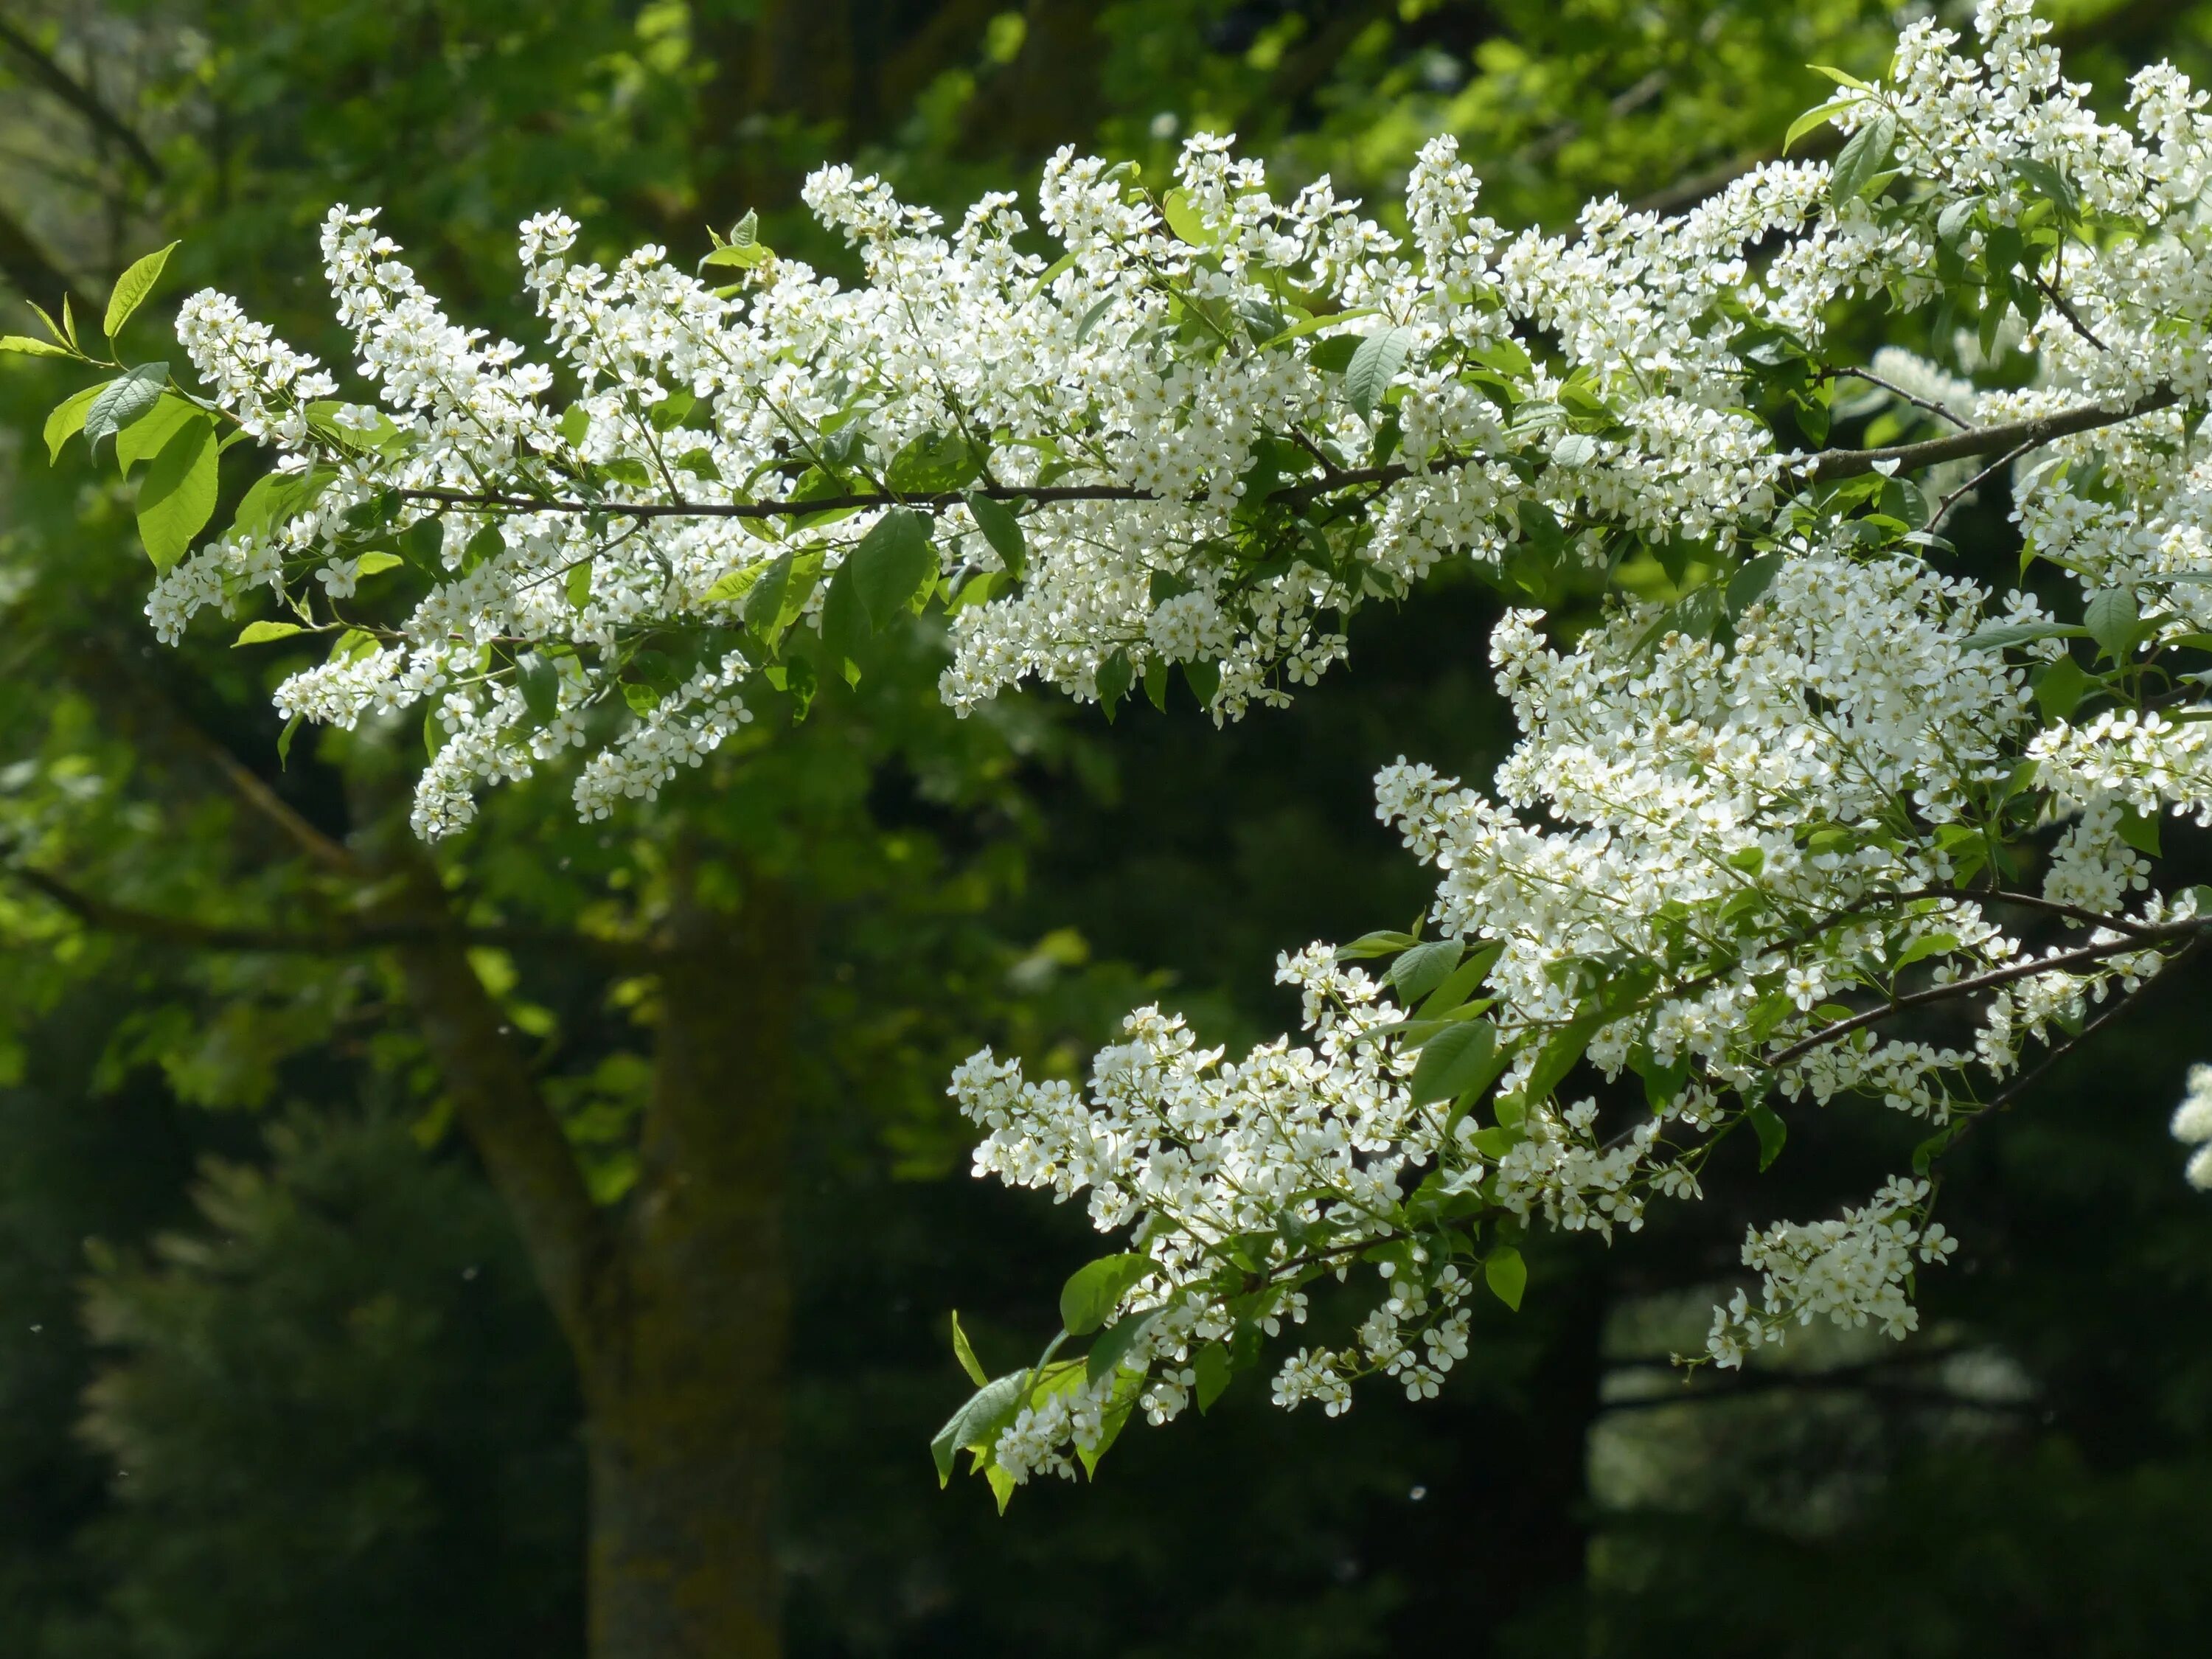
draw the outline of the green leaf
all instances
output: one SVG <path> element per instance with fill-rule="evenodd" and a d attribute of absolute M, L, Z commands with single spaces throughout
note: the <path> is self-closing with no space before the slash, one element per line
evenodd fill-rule
<path fill-rule="evenodd" d="M 1074 338 L 1075 343 L 1079 347 L 1085 343 L 1092 328 L 1112 307 L 1118 295 L 1114 294 L 1109 294 L 1098 300 L 1087 309 L 1079 321 Z"/>
<path fill-rule="evenodd" d="M 588 432 L 590 419 L 588 410 L 582 404 L 574 404 L 564 410 L 558 423 L 558 428 L 563 439 L 571 447 L 580 448 Z"/>
<path fill-rule="evenodd" d="M 892 459 L 885 472 L 885 482 L 893 493 L 902 495 L 934 495 L 960 490 L 981 473 L 981 459 L 966 437 L 956 433 L 925 433 L 908 442 Z"/>
<path fill-rule="evenodd" d="M 1917 937 L 1910 942 L 1900 953 L 1893 968 L 1893 972 L 1899 972 L 1918 962 L 1958 951 L 1960 942 L 1956 935 L 1948 932 L 1940 931 Z"/>
<path fill-rule="evenodd" d="M 1834 116 L 1854 106 L 1861 100 L 1855 97 L 1836 99 L 1803 112 L 1788 127 L 1782 149 L 1784 155 L 1798 138 L 1831 121 Z"/>
<path fill-rule="evenodd" d="M 112 342 L 155 285 L 177 242 L 173 242 L 137 260 L 118 279 L 106 306 L 102 331 Z"/>
<path fill-rule="evenodd" d="M 1419 943 L 1412 934 L 1394 931 L 1378 931 L 1370 933 L 1336 949 L 1335 957 L 1339 962 L 1373 958 L 1411 949 Z"/>
<path fill-rule="evenodd" d="M 873 632 L 866 605 L 855 589 L 853 562 L 849 559 L 833 574 L 825 592 L 820 617 L 821 636 L 824 648 L 850 665 L 861 653 Z"/>
<path fill-rule="evenodd" d="M 300 634 L 304 630 L 299 623 L 264 620 L 249 623 L 242 629 L 234 642 L 234 648 L 265 642 Z"/>
<path fill-rule="evenodd" d="M 951 1315 L 951 1327 L 952 1347 L 956 1358 L 964 1371 L 979 1388 L 987 1386 L 989 1379 L 988 1374 L 981 1364 L 963 1329 L 956 1309 Z"/>
<path fill-rule="evenodd" d="M 119 471 L 126 474 L 133 465 L 155 455 L 186 422 L 203 414 L 197 404 L 172 391 L 163 390 L 151 408 L 123 427 L 115 436 L 115 453 Z"/>
<path fill-rule="evenodd" d="M 1212 247 L 1218 239 L 1206 225 L 1187 190 L 1179 186 L 1167 191 L 1162 204 L 1163 213 L 1170 230 L 1184 243 L 1200 247 Z"/>
<path fill-rule="evenodd" d="M 1530 1104 L 1542 1101 L 1556 1088 L 1581 1058 L 1593 1036 L 1606 1021 L 1602 1014 L 1587 1013 L 1577 1017 L 1547 1041 L 1522 1088 L 1522 1098 Z"/>
<path fill-rule="evenodd" d="M 1263 349 L 1279 345 L 1331 326 L 1380 314 L 1375 307 L 1361 307 L 1341 312 L 1325 313 L 1311 317 L 1283 330 L 1261 343 Z"/>
<path fill-rule="evenodd" d="M 757 242 L 746 246 L 728 246 L 711 251 L 698 262 L 698 268 L 732 267 L 740 269 L 751 269 L 774 258 L 773 249 Z"/>
<path fill-rule="evenodd" d="M 1220 1343 L 1211 1343 L 1201 1348 L 1194 1358 L 1193 1367 L 1194 1373 L 1194 1395 L 1202 1414 L 1207 1412 L 1225 1389 L 1235 1373 L 1227 1350 Z"/>
<path fill-rule="evenodd" d="M 1097 699 L 1110 720 L 1115 706 L 1129 690 L 1133 679 L 1133 669 L 1126 651 L 1117 651 L 1099 665 L 1094 677 Z"/>
<path fill-rule="evenodd" d="M 1070 1336 L 1081 1336 L 1100 1328 L 1127 1292 L 1156 1273 L 1158 1265 L 1150 1256 L 1137 1253 L 1124 1253 L 1100 1258 L 1085 1266 L 1069 1278 L 1060 1292 L 1060 1309 L 1063 1328 Z"/>
<path fill-rule="evenodd" d="M 1766 554 L 1750 560 L 1730 577 L 1725 590 L 1725 605 L 1730 617 L 1737 617 L 1764 596 L 1782 568 L 1785 556 L 1778 552 Z"/>
<path fill-rule="evenodd" d="M 1811 64 L 1808 67 L 1844 86 L 1862 91 L 1872 91 L 1870 84 L 1840 69 L 1824 64 Z"/>
<path fill-rule="evenodd" d="M 156 569 L 166 571 L 179 559 L 211 517 L 216 504 L 218 478 L 217 452 L 212 422 L 202 417 L 181 427 L 156 455 L 138 489 L 137 516 L 142 540 Z"/>
<path fill-rule="evenodd" d="M 76 356 L 64 346 L 26 336 L 11 335 L 0 337 L 0 351 L 37 356 L 69 358 Z"/>
<path fill-rule="evenodd" d="M 795 555 L 787 552 L 760 569 L 746 590 L 742 615 L 746 627 L 772 645 L 786 623 L 784 612 L 795 562 Z"/>
<path fill-rule="evenodd" d="M 1437 1018 L 1463 1003 L 1481 983 L 1503 951 L 1503 942 L 1494 942 L 1476 948 L 1429 997 L 1418 1012 L 1421 1018 Z"/>
<path fill-rule="evenodd" d="M 112 382 L 108 380 L 82 389 L 60 403 L 49 413 L 42 432 L 49 452 L 50 464 L 58 464 L 59 455 L 68 439 L 82 430 L 89 407 Z"/>
<path fill-rule="evenodd" d="M 1410 1008 L 1442 984 L 1460 962 L 1464 950 L 1459 940 L 1449 939 L 1420 944 L 1407 950 L 1393 963 L 1389 975 L 1401 1006 Z"/>
<path fill-rule="evenodd" d="M 2047 720 L 2063 720 L 2072 714 L 2090 686 L 2090 678 L 2069 654 L 2049 664 L 2034 678 L 2033 693 L 2039 709 Z"/>
<path fill-rule="evenodd" d="M 2131 807 L 2124 811 L 2118 827 L 2118 831 L 2123 842 L 2131 848 L 2154 858 L 2160 856 L 2160 819 L 2156 815 L 2144 815 Z"/>
<path fill-rule="evenodd" d="M 972 493 L 965 499 L 968 507 L 987 543 L 998 556 L 1010 577 L 1016 581 L 1023 580 L 1026 560 L 1025 538 L 1018 517 L 1002 502 L 978 493 Z"/>
<path fill-rule="evenodd" d="M 287 720 L 281 732 L 276 745 L 280 763 L 280 769 L 289 769 L 289 755 L 294 737 L 305 718 L 302 714 L 295 714 Z"/>
<path fill-rule="evenodd" d="M 2075 638 L 2088 636 L 2090 629 L 2083 626 L 2046 623 L 1996 625 L 1980 629 L 1962 642 L 1962 649 L 1972 651 L 2002 649 L 2051 638 Z"/>
<path fill-rule="evenodd" d="M 2091 596 L 2084 612 L 2085 629 L 2104 653 L 2117 663 L 2124 659 L 2132 649 L 2139 631 L 2140 614 L 2133 592 L 2122 588 L 2106 588 Z"/>
<path fill-rule="evenodd" d="M 1502 1244 L 1493 1248 L 1484 1260 L 1483 1267 L 1486 1284 L 1493 1294 L 1511 1310 L 1517 1312 L 1521 1307 L 1527 1280 L 1527 1270 L 1524 1260 L 1516 1247 Z"/>
<path fill-rule="evenodd" d="M 1151 1328 L 1164 1310 L 1133 1310 L 1128 1316 L 1102 1330 L 1085 1358 L 1086 1379 L 1096 1382 L 1121 1365 L 1133 1345 Z"/>
<path fill-rule="evenodd" d="M 1747 1109 L 1747 1117 L 1757 1137 L 1759 1148 L 1759 1169 L 1762 1173 L 1771 1167 L 1784 1148 L 1787 1137 L 1787 1126 L 1779 1115 L 1763 1103 L 1755 1103 Z"/>
<path fill-rule="evenodd" d="M 166 362 L 137 364 L 102 387 L 86 410 L 83 429 L 88 443 L 96 450 L 100 441 L 112 435 L 150 409 L 159 400 L 167 382 L 168 370 Z"/>
<path fill-rule="evenodd" d="M 1894 115 L 1885 110 L 1857 131 L 1845 145 L 1832 168 L 1829 193 L 1832 202 L 1838 208 L 1864 192 L 1888 164 L 1898 130 Z"/>
<path fill-rule="evenodd" d="M 1411 1081 L 1411 1102 L 1415 1107 L 1455 1097 L 1487 1086 L 1503 1069 L 1508 1056 L 1498 1048 L 1497 1029 L 1489 1020 L 1478 1018 L 1450 1025 L 1433 1036 L 1422 1047 Z"/>
<path fill-rule="evenodd" d="M 919 613 L 934 586 L 938 570 L 936 556 L 929 538 L 929 521 L 922 514 L 902 507 L 886 511 L 858 544 L 848 562 L 856 592 L 874 629 L 885 629 L 902 610 Z"/>
<path fill-rule="evenodd" d="M 1030 1373 L 1025 1370 L 1009 1373 L 981 1387 L 947 1421 L 931 1443 L 932 1455 L 939 1475 L 941 1487 L 949 1483 L 956 1452 L 964 1448 L 988 1447 L 1017 1413 Z"/>
<path fill-rule="evenodd" d="M 1392 381 L 1402 368 L 1413 338 L 1412 330 L 1395 325 L 1369 335 L 1358 347 L 1346 371 L 1346 396 L 1352 407 L 1364 417 L 1371 417 Z"/>

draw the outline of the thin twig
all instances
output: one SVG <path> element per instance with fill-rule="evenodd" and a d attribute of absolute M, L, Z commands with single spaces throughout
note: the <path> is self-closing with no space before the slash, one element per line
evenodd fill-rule
<path fill-rule="evenodd" d="M 1961 431 L 1972 430 L 1971 424 L 1942 404 L 1922 398 L 1864 368 L 1855 367 L 1840 367 L 1826 371 L 1832 377 L 1849 377 L 1864 381 L 1908 404 L 1911 404 L 1947 422 Z"/>
<path fill-rule="evenodd" d="M 2034 446 L 2025 441 L 2006 453 L 1960 486 L 1945 495 L 1929 520 L 1927 529 L 1931 533 L 1935 532 L 1953 507 L 1996 474 L 2026 453 Z"/>
<path fill-rule="evenodd" d="M 1946 1001 L 2046 973 L 2056 972 L 2151 948 L 2142 939 L 2112 942 L 2013 963 L 2003 968 L 1890 1000 L 1884 1005 L 1824 1027 L 1761 1061 L 1769 1069 L 1777 1070 L 1807 1054 L 1908 1009 Z M 2164 937 L 2179 938 L 2199 933 L 2212 922 L 2211 919 L 2178 922 L 2164 931 Z"/>
<path fill-rule="evenodd" d="M 2093 332 L 2071 304 L 2055 286 L 2038 271 L 2031 271 L 2031 279 L 2045 297 L 2083 339 L 2101 353 L 2109 353 L 2109 348 Z"/>

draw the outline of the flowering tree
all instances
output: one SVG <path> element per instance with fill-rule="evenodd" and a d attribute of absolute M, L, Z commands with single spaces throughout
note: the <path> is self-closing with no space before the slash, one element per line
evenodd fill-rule
<path fill-rule="evenodd" d="M 2205 97 L 2164 65 L 2135 78 L 2129 128 L 2093 116 L 2023 0 L 1983 0 L 1978 58 L 1929 22 L 1906 30 L 1890 74 L 1806 115 L 1848 136 L 1835 161 L 1765 165 L 1674 219 L 1591 204 L 1572 236 L 1500 233 L 1448 139 L 1423 151 L 1395 236 L 1317 184 L 1282 204 L 1224 140 L 1194 138 L 1159 198 L 1128 169 L 1060 154 L 1038 198 L 1058 258 L 1031 252 L 1013 197 L 987 196 L 950 234 L 878 181 L 825 168 L 805 195 L 866 265 L 854 289 L 775 256 L 743 224 L 687 277 L 647 246 L 610 270 L 568 258 L 578 227 L 556 213 L 523 226 L 521 260 L 571 397 L 551 368 L 447 319 L 366 211 L 333 210 L 322 246 L 372 404 L 210 291 L 185 302 L 178 329 L 200 389 L 118 356 L 47 427 L 150 462 L 137 498 L 159 634 L 274 596 L 239 642 L 326 633 L 331 655 L 277 692 L 288 716 L 343 725 L 421 709 L 428 750 L 414 823 L 432 837 L 468 823 L 477 791 L 579 750 L 578 810 L 601 817 L 702 759 L 772 692 L 804 708 L 821 673 L 860 674 L 874 635 L 942 598 L 954 653 L 941 691 L 960 710 L 1032 677 L 1107 707 L 1181 678 L 1218 720 L 1284 700 L 1346 654 L 1345 617 L 1464 559 L 1516 599 L 1490 644 L 1523 735 L 1486 793 L 1401 760 L 1377 777 L 1379 811 L 1440 874 L 1425 927 L 1285 956 L 1308 1031 L 1230 1061 L 1158 1008 L 1133 1013 L 1085 1097 L 982 1053 L 952 1083 L 984 1136 L 977 1170 L 1073 1197 L 1130 1244 L 1069 1280 L 1060 1337 L 1036 1364 L 980 1385 L 935 1443 L 941 1473 L 964 1448 L 997 1490 L 1097 1460 L 1128 1419 L 1202 1408 L 1307 1308 L 1315 1279 L 1376 1274 L 1364 1321 L 1279 1363 L 1274 1399 L 1340 1413 L 1371 1374 L 1428 1396 L 1468 1347 L 1479 1291 L 1518 1306 L 1528 1228 L 1635 1231 L 1651 1200 L 1694 1199 L 1714 1147 L 1744 1129 L 1771 1163 L 1794 1109 L 1849 1096 L 1921 1121 L 1912 1164 L 1833 1220 L 1753 1231 L 1742 1253 L 1758 1283 L 1716 1311 L 1703 1362 L 1728 1366 L 1814 1318 L 1911 1332 L 1914 1274 L 1957 1248 L 1932 1215 L 1942 1152 L 2205 939 L 2207 895 L 2154 886 L 2165 816 L 2212 817 L 2201 686 L 2212 672 L 2212 567 L 2203 530 L 2212 262 L 2200 199 L 2212 161 Z M 2002 474 L 2046 599 L 1971 580 L 1943 532 L 1958 506 Z M 241 436 L 278 453 L 212 541 L 222 453 Z M 112 340 L 160 274 L 158 253 L 125 274 L 105 319 Z M 1643 1083 L 1637 1111 L 1570 1086 L 1592 1073 Z M 1597 587 L 1601 611 L 1569 640 L 1559 606 Z M 91 359 L 68 316 L 33 351 Z M 2176 1131 L 2212 1138 L 2200 1088 Z"/>

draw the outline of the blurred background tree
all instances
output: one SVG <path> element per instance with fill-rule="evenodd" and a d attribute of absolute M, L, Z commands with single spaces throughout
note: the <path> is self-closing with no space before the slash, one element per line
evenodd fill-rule
<path fill-rule="evenodd" d="M 48 467 L 41 366 L 8 358 L 0 386 L 0 1647 L 30 1656 L 1068 1654 L 1474 1652 L 2134 1655 L 2180 1647 L 2212 1610 L 2199 1561 L 2212 1477 L 2212 1221 L 2157 1131 L 2199 1036 L 2183 985 L 2098 1070 L 2062 1073 L 1948 1189 L 1976 1249 L 1905 1349 L 1816 1341 L 1743 1378 L 1688 1389 L 1669 1372 L 1758 1212 L 1723 1202 L 1619 1259 L 1553 1240 L 1521 1316 L 1493 1310 L 1443 1401 L 1322 1421 L 1236 1390 L 1203 1425 L 1132 1438 L 1095 1490 L 1050 1492 L 1002 1526 L 979 1488 L 937 1492 L 923 1443 L 964 1389 L 944 1340 L 953 1301 L 994 1368 L 1037 1345 L 1029 1318 L 1089 1249 L 1079 1218 L 959 1180 L 965 1143 L 940 1094 L 951 1062 L 988 1038 L 1071 1075 L 1130 1003 L 1170 994 L 1224 1042 L 1273 1033 L 1288 1009 L 1261 994 L 1275 950 L 1411 915 L 1422 887 L 1367 807 L 1371 769 L 1401 752 L 1482 775 L 1510 738 L 1481 665 L 1498 596 L 1469 579 L 1411 616 L 1363 617 L 1358 672 L 1225 734 L 1185 706 L 1102 719 L 1024 701 L 963 725 L 934 706 L 929 637 L 789 732 L 779 710 L 653 807 L 579 826 L 557 777 L 502 793 L 457 844 L 423 853 L 397 809 L 416 733 L 306 734 L 284 759 L 267 699 L 283 652 L 151 646 L 121 478 L 77 446 Z M 650 238 L 685 258 L 748 209 L 778 246 L 842 268 L 793 207 L 806 168 L 848 158 L 941 205 L 1020 185 L 1062 143 L 1165 167 L 1188 131 L 1229 129 L 1293 180 L 1326 173 L 1384 203 L 1428 135 L 1457 132 L 1502 219 L 1565 227 L 1591 192 L 1679 206 L 1762 156 L 1822 86 L 1806 63 L 1877 67 L 1894 18 L 1865 0 L 118 0 L 0 4 L 0 309 L 99 295 L 130 257 L 181 234 L 166 299 L 211 282 L 332 359 L 313 231 L 331 201 L 370 204 L 470 320 L 529 337 L 511 275 L 514 222 L 562 205 L 604 257 Z M 2113 97 L 2136 63 L 2212 60 L 2212 7 L 2084 0 L 2051 6 L 2072 65 Z M 1978 557 L 2009 558 L 2001 500 L 1968 520 Z M 1800 1164 L 1882 1158 L 1838 1125 Z"/>

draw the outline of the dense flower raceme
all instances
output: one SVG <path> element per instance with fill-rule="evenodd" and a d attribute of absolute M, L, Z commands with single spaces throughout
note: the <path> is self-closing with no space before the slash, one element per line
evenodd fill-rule
<path fill-rule="evenodd" d="M 1073 1197 L 1135 1246 L 1079 1274 L 1062 1316 L 1093 1349 L 991 1381 L 945 1431 L 1000 1486 L 1095 1457 L 1127 1418 L 1205 1404 L 1328 1276 L 1381 1275 L 1364 1323 L 1306 1341 L 1276 1374 L 1276 1397 L 1340 1411 L 1370 1372 L 1426 1395 L 1467 1348 L 1475 1286 L 1517 1304 L 1526 1229 L 1634 1230 L 1651 1200 L 1694 1197 L 1711 1146 L 1741 1127 L 1773 1157 L 1795 1105 L 1863 1096 L 1925 1123 L 1917 1167 L 1833 1223 L 1770 1227 L 1744 1245 L 1759 1286 L 1717 1314 L 1709 1357 L 1724 1364 L 1814 1316 L 1910 1330 L 1913 1274 L 1954 1248 L 1929 1213 L 1942 1147 L 2197 940 L 2197 895 L 2153 887 L 2161 816 L 2212 817 L 2212 767 L 2192 678 L 2212 638 L 2211 459 L 2197 428 L 2211 376 L 2206 99 L 2164 65 L 2137 76 L 2124 127 L 2087 110 L 2024 0 L 1984 0 L 1978 56 L 1929 22 L 1906 30 L 1888 76 L 1818 112 L 1849 134 L 1838 161 L 1762 166 L 1679 218 L 1593 203 L 1571 235 L 1500 230 L 1448 138 L 1422 152 L 1394 234 L 1318 183 L 1280 203 L 1224 140 L 1194 138 L 1158 198 L 1128 170 L 1061 153 L 1038 193 L 1044 253 L 1012 196 L 986 197 L 950 232 L 877 180 L 825 168 L 805 198 L 857 250 L 866 280 L 847 287 L 736 233 L 696 281 L 647 246 L 609 270 L 574 257 L 580 227 L 556 213 L 526 223 L 520 252 L 550 357 L 449 321 L 367 212 L 333 211 L 323 249 L 368 403 L 210 291 L 186 301 L 178 326 L 203 392 L 135 369 L 56 414 L 153 461 L 140 495 L 160 634 L 275 596 L 285 616 L 245 637 L 333 641 L 278 692 L 289 715 L 343 725 L 420 710 L 433 750 L 416 799 L 422 834 L 465 826 L 477 791 L 578 750 L 577 806 L 601 816 L 702 759 L 769 694 L 805 703 L 820 672 L 860 672 L 871 633 L 942 595 L 953 650 L 942 691 L 961 710 L 1030 678 L 1107 703 L 1179 674 L 1218 720 L 1279 701 L 1345 654 L 1345 616 L 1462 560 L 1515 599 L 1491 647 L 1524 735 L 1486 794 L 1401 763 L 1378 779 L 1382 810 L 1440 876 L 1427 931 L 1285 957 L 1307 1032 L 1231 1063 L 1158 1009 L 1136 1013 L 1085 1095 L 979 1054 L 954 1091 L 987 1133 L 979 1169 Z M 2055 611 L 1965 579 L 1942 533 L 1951 511 L 2002 473 L 2030 555 L 2080 591 Z M 277 452 L 228 531 L 193 550 L 213 501 L 218 422 Z M 1580 1068 L 1640 1077 L 1650 1111 L 1625 1125 L 1567 1085 Z M 1841 341 L 1889 337 L 1862 363 Z"/>

